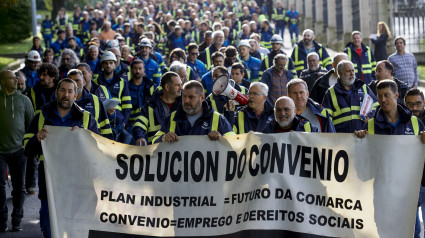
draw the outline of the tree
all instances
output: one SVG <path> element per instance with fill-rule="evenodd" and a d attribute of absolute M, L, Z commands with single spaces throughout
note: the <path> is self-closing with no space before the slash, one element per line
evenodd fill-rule
<path fill-rule="evenodd" d="M 27 38 L 31 35 L 32 28 L 31 19 L 31 5 L 30 0 L 2 0 L 0 3 L 0 43 L 8 43 L 20 41 Z"/>
<path fill-rule="evenodd" d="M 52 12 L 51 19 L 56 19 L 56 17 L 58 13 L 58 12 L 61 8 L 65 7 L 65 0 L 52 0 L 53 9 Z"/>

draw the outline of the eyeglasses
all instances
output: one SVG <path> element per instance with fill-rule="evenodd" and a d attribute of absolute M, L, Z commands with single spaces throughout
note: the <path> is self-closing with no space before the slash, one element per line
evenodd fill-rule
<path fill-rule="evenodd" d="M 64 58 L 61 60 L 66 61 L 71 61 L 71 58 Z"/>
<path fill-rule="evenodd" d="M 417 102 L 413 103 L 410 102 L 406 103 L 406 106 L 410 108 L 410 107 L 414 108 L 412 107 L 422 107 L 423 106 L 423 102 Z"/>
<path fill-rule="evenodd" d="M 191 52 L 190 55 L 195 55 L 199 56 L 199 52 Z"/>
<path fill-rule="evenodd" d="M 264 94 L 257 92 L 250 92 L 249 91 L 248 96 L 257 96 L 261 95 L 262 96 L 266 96 Z"/>

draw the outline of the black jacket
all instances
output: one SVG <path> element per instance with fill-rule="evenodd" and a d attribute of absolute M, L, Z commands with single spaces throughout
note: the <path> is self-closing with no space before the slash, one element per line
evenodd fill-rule
<path fill-rule="evenodd" d="M 309 69 L 305 69 L 301 72 L 300 77 L 302 79 L 307 83 L 308 89 L 310 91 L 312 90 L 313 86 L 317 79 L 324 75 L 328 72 L 326 69 L 319 67 L 317 71 L 312 71 Z"/>
<path fill-rule="evenodd" d="M 330 87 L 329 83 L 329 79 L 330 77 L 335 71 L 336 70 L 332 69 L 331 70 L 321 77 L 317 79 L 312 88 L 310 91 L 310 98 L 317 102 L 321 103 L 323 100 L 324 96 L 326 92 Z"/>
<path fill-rule="evenodd" d="M 397 103 L 403 105 L 404 105 L 404 98 L 409 88 L 407 84 L 393 77 L 393 78 L 397 85 L 398 89 L 399 97 L 398 96 Z M 368 85 L 375 95 L 377 95 L 377 89 L 376 89 L 378 81 L 376 80 L 374 80 Z"/>

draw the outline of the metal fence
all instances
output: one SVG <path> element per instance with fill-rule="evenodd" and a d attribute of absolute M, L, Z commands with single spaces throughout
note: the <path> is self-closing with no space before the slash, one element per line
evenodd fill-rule
<path fill-rule="evenodd" d="M 411 52 L 425 52 L 425 1 L 421 0 L 414 1 L 400 0 L 394 0 L 393 4 L 394 8 L 393 17 L 394 15 L 392 30 L 393 36 L 401 36 L 405 37 L 406 41 L 406 51 Z"/>

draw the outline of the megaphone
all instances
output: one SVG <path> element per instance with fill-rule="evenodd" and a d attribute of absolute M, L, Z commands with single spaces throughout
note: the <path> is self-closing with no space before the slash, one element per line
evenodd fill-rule
<path fill-rule="evenodd" d="M 223 95 L 231 99 L 236 101 L 240 105 L 246 105 L 248 102 L 248 98 L 242 93 L 237 90 L 231 85 L 227 76 L 223 75 L 216 79 L 215 81 L 212 90 L 214 95 Z"/>

